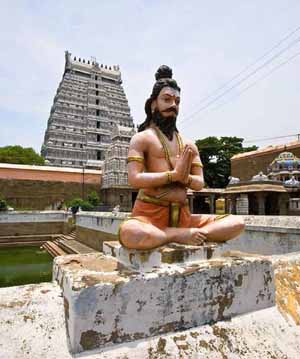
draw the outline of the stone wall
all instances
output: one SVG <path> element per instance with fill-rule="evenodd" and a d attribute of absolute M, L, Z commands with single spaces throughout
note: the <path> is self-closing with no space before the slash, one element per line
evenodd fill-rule
<path fill-rule="evenodd" d="M 237 250 L 247 252 L 267 255 L 282 254 L 300 251 L 300 216 L 254 216 L 248 215 L 243 217 L 246 224 L 246 228 L 239 238 L 228 242 L 222 246 L 222 251 L 231 250 Z M 97 250 L 103 251 L 103 241 L 117 240 L 118 229 L 120 225 L 131 213 L 120 213 L 116 214 L 105 212 L 82 212 L 76 215 L 76 223 L 77 239 L 83 243 Z"/>
<path fill-rule="evenodd" d="M 10 206 L 19 209 L 31 209 L 35 210 L 56 209 L 63 200 L 66 201 L 76 197 L 84 197 L 90 192 L 95 191 L 99 193 L 100 189 L 102 172 L 98 170 L 79 169 L 69 168 L 61 168 L 45 166 L 23 165 L 0 163 L 0 193 L 8 202 Z"/>
<path fill-rule="evenodd" d="M 230 241 L 223 245 L 223 250 L 237 250 L 249 253 L 257 253 L 265 255 L 272 255 L 285 254 L 300 251 L 300 216 L 253 216 L 243 216 L 246 224 L 246 230 L 242 233 L 238 239 Z"/>
<path fill-rule="evenodd" d="M 112 187 L 114 188 L 109 188 L 101 189 L 101 198 L 103 202 L 111 210 L 117 205 L 119 205 L 121 211 L 131 211 L 133 207 L 133 194 L 137 195 L 137 190 L 134 190 L 128 187 Z"/>
<path fill-rule="evenodd" d="M 280 227 L 289 228 L 298 228 L 300 231 L 300 217 L 298 216 L 277 216 L 249 215 L 247 216 L 243 216 L 246 226 L 249 225 L 255 225 L 260 227 L 263 226 L 268 226 L 276 228 L 282 228 Z"/>
<path fill-rule="evenodd" d="M 300 251 L 300 229 L 286 228 L 276 228 L 268 226 L 261 227 L 248 225 L 245 231 L 238 239 L 230 241 L 223 245 L 224 251 L 225 249 L 232 250 L 238 250 L 244 252 L 256 254 L 257 253 L 265 255 L 270 255 L 285 254 Z"/>
<path fill-rule="evenodd" d="M 117 236 L 119 227 L 123 220 L 129 216 L 129 213 L 118 213 L 114 214 L 111 212 L 81 212 L 76 215 L 76 239 L 82 243 L 87 245 L 97 250 L 102 251 L 103 249 L 103 242 L 108 241 L 117 240 L 118 236 Z"/>
<path fill-rule="evenodd" d="M 24 212 L 4 212 L 0 213 L 0 237 L 9 236 L 17 236 L 36 235 L 53 234 L 68 233 L 69 229 L 68 219 L 69 217 L 68 213 L 61 211 L 47 211 L 41 212 L 29 211 Z"/>
<path fill-rule="evenodd" d="M 43 166 L 10 164 L 4 163 L 0 163 L 0 178 L 3 179 L 28 180 L 49 181 L 72 182 L 76 182 L 81 183 L 83 182 L 91 184 L 99 184 L 100 186 L 102 173 L 100 170 L 93 170 L 82 168 L 56 167 Z"/>
<path fill-rule="evenodd" d="M 56 209 L 62 200 L 66 201 L 78 197 L 83 197 L 83 191 L 85 196 L 92 191 L 99 193 L 100 185 L 85 183 L 84 188 L 81 183 L 72 182 L 50 181 L 27 180 L 5 179 L 0 179 L 0 193 L 6 200 L 11 207 L 19 209 L 30 209 L 35 210 Z"/>

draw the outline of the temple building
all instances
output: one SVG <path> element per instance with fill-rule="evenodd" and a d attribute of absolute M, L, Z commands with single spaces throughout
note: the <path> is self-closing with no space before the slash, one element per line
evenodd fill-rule
<path fill-rule="evenodd" d="M 132 129 L 134 128 L 133 121 L 123 87 L 119 66 L 100 65 L 95 59 L 88 60 L 72 57 L 70 52 L 66 51 L 64 72 L 56 93 L 50 113 L 41 152 L 48 165 L 68 167 L 82 167 L 98 169 L 102 167 L 106 152 L 111 142 L 112 129 L 115 124 Z"/>
<path fill-rule="evenodd" d="M 227 212 L 237 214 L 272 215 L 300 215 L 300 161 L 299 157 L 300 151 L 300 142 L 298 141 L 286 145 L 278 146 L 272 146 L 252 152 L 236 155 L 231 159 L 232 169 L 232 176 L 228 186 L 223 193 L 227 200 Z"/>
<path fill-rule="evenodd" d="M 103 166 L 103 179 L 101 189 L 101 198 L 107 207 L 108 210 L 112 210 L 117 204 L 119 206 L 119 210 L 130 212 L 137 194 L 137 191 L 128 185 L 128 179 L 127 160 L 129 144 L 130 140 L 135 133 L 134 127 L 132 128 L 114 124 L 112 129 L 111 142 L 105 155 L 105 160 Z"/>
<path fill-rule="evenodd" d="M 268 177 L 273 180 L 278 180 L 283 182 L 292 184 L 293 181 L 300 181 L 300 159 L 290 152 L 283 152 L 273 160 L 267 169 Z"/>
<path fill-rule="evenodd" d="M 262 172 L 266 174 L 270 165 L 275 158 L 284 152 L 291 152 L 295 156 L 300 157 L 300 140 L 285 144 L 273 146 L 273 145 L 263 148 L 261 148 L 255 151 L 247 152 L 235 155 L 231 159 L 231 176 L 239 178 L 242 181 L 249 180 L 260 172 Z"/>

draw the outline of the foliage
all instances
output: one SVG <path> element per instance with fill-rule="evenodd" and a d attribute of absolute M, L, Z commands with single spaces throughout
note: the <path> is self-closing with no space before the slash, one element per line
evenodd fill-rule
<path fill-rule="evenodd" d="M 29 165 L 44 165 L 45 161 L 43 157 L 36 153 L 33 148 L 24 148 L 21 146 L 7 146 L 3 147 L 0 147 L 0 163 L 26 164 Z"/>
<path fill-rule="evenodd" d="M 100 199 L 96 191 L 94 191 L 88 194 L 88 201 L 93 207 L 97 207 L 99 205 L 100 201 Z"/>
<path fill-rule="evenodd" d="M 8 205 L 6 201 L 1 197 L 1 194 L 0 196 L 0 211 L 7 211 L 8 207 Z"/>
<path fill-rule="evenodd" d="M 72 212 L 75 213 L 78 211 L 79 207 L 83 210 L 86 211 L 92 210 L 93 209 L 93 205 L 91 203 L 80 198 L 75 198 L 68 202 L 67 201 L 67 206 L 70 207 L 71 207 Z"/>
<path fill-rule="evenodd" d="M 204 178 L 207 186 L 213 188 L 223 188 L 227 186 L 231 170 L 230 158 L 234 155 L 258 149 L 258 146 L 243 147 L 244 138 L 232 137 L 207 137 L 196 142 L 204 168 Z"/>

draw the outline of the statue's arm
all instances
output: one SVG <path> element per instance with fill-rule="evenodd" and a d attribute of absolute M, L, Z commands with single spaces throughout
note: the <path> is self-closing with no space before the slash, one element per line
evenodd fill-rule
<path fill-rule="evenodd" d="M 128 181 L 131 186 L 135 188 L 152 188 L 159 187 L 165 185 L 169 182 L 169 178 L 166 172 L 144 172 L 145 168 L 145 155 L 147 152 L 148 141 L 142 134 L 138 133 L 139 134 L 134 135 L 130 143 L 128 155 Z"/>
<path fill-rule="evenodd" d="M 198 149 L 197 148 L 194 144 L 189 144 L 193 151 L 193 158 L 192 158 L 190 174 L 187 181 L 187 187 L 191 189 L 196 191 L 200 191 L 204 186 L 203 168 Z"/>

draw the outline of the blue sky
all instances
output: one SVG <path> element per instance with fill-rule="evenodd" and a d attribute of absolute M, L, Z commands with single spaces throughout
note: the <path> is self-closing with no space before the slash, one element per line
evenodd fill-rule
<path fill-rule="evenodd" d="M 182 88 L 182 104 L 179 117 L 179 129 L 187 137 L 195 139 L 211 136 L 237 136 L 250 139 L 288 135 L 300 132 L 300 83 L 300 55 L 240 95 L 239 92 L 300 51 L 300 29 L 267 57 L 255 66 L 258 66 L 291 43 L 291 48 L 241 84 L 191 118 L 191 114 L 208 103 L 202 100 L 208 95 L 245 68 L 300 25 L 300 2 L 296 0 L 209 1 L 138 1 L 133 0 L 113 1 L 91 0 L 87 2 L 79 1 L 2 1 L 0 15 L 0 124 L 0 146 L 18 144 L 40 150 L 52 102 L 64 68 L 64 51 L 69 50 L 73 55 L 89 59 L 92 55 L 101 63 L 109 65 L 120 64 L 124 87 L 135 123 L 141 123 L 144 119 L 144 104 L 151 91 L 154 81 L 154 74 L 159 65 L 167 64 L 173 68 L 174 77 Z M 275 141 L 256 142 L 261 146 L 279 142 Z M 256 69 L 252 67 L 236 81 Z M 290 141 L 296 138 L 292 137 L 278 141 Z"/>

